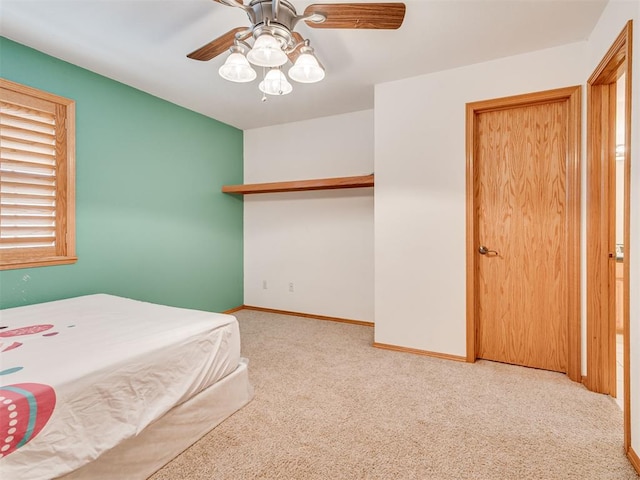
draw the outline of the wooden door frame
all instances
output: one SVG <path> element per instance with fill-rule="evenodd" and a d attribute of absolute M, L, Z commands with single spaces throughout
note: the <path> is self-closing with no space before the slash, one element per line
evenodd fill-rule
<path fill-rule="evenodd" d="M 581 107 L 581 85 L 564 88 L 470 103 L 466 107 L 466 286 L 466 361 L 475 363 L 477 348 L 476 342 L 477 314 L 476 310 L 477 290 L 476 280 L 477 246 L 476 204 L 474 192 L 476 125 L 477 116 L 484 112 L 527 105 L 561 101 L 568 101 L 568 127 L 567 136 L 568 142 L 567 163 L 566 204 L 569 221 L 567 228 L 567 244 L 569 252 L 567 274 L 568 296 L 568 311 L 567 350 L 568 354 L 567 375 L 573 381 L 581 381 L 581 339 L 580 292 L 580 188 Z"/>
<path fill-rule="evenodd" d="M 611 196 L 615 191 L 615 183 L 612 187 L 612 165 L 615 161 L 615 102 L 616 82 L 623 71 L 626 75 L 625 90 L 625 107 L 624 210 L 623 317 L 624 351 L 624 439 L 625 451 L 629 451 L 631 443 L 630 430 L 630 389 L 629 296 L 630 207 L 631 95 L 632 21 L 628 21 L 625 26 L 587 82 L 587 349 L 585 386 L 593 391 L 609 394 L 614 392 L 616 360 L 615 341 L 616 336 L 615 315 L 610 314 L 615 301 L 615 289 L 612 288 L 610 250 L 610 231 L 615 218 L 611 218 Z"/>

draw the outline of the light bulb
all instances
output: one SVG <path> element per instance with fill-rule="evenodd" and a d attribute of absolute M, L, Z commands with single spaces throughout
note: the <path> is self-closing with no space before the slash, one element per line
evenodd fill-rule
<path fill-rule="evenodd" d="M 304 52 L 300 54 L 295 63 L 289 70 L 288 74 L 291 79 L 301 83 L 313 83 L 321 81 L 325 76 L 325 71 L 319 64 L 310 47 L 311 52 Z"/>
<path fill-rule="evenodd" d="M 247 55 L 247 58 L 252 64 L 265 67 L 275 67 L 283 65 L 288 61 L 288 57 L 282 49 L 280 44 L 274 36 L 268 33 L 262 33 L 256 40 L 253 47 Z"/>
<path fill-rule="evenodd" d="M 232 47 L 232 52 L 227 59 L 224 64 L 220 67 L 219 72 L 220 76 L 229 81 L 240 83 L 245 83 L 254 80 L 257 76 L 256 71 L 252 68 L 239 47 Z"/>
<path fill-rule="evenodd" d="M 292 85 L 287 80 L 285 76 L 279 68 L 272 68 L 265 76 L 264 80 L 259 85 L 259 89 L 264 93 L 271 95 L 285 95 L 290 93 L 293 89 Z"/>

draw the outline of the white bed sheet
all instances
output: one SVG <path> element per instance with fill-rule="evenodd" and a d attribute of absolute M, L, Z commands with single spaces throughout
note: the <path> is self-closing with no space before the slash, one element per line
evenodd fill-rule
<path fill-rule="evenodd" d="M 234 371 L 240 361 L 240 341 L 238 324 L 234 316 L 158 305 L 102 294 L 97 294 L 1 311 L 0 343 L 0 398 L 0 454 L 0 477 L 10 479 L 48 479 L 66 474 L 95 459 L 118 444 L 139 434 L 143 429 L 173 408 Z M 31 406 L 40 407 L 35 418 L 21 395 L 30 396 Z M 47 420 L 51 395 L 50 388 L 55 392 L 55 407 Z M 31 432 L 29 442 L 16 448 L 26 432 Z"/>

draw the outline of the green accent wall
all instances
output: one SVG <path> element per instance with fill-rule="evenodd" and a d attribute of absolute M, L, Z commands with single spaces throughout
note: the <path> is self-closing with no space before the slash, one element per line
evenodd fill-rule
<path fill-rule="evenodd" d="M 243 183 L 243 131 L 11 41 L 0 36 L 0 77 L 75 100 L 76 104 L 76 240 L 77 264 L 0 271 L 0 309 L 94 293 L 106 293 L 163 304 L 213 311 L 223 311 L 243 304 L 243 206 L 242 197 L 222 194 L 221 185 Z"/>

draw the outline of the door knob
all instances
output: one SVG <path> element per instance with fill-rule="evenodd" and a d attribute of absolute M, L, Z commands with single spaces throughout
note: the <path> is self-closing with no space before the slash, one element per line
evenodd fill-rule
<path fill-rule="evenodd" d="M 478 250 L 481 255 L 487 255 L 494 256 L 498 256 L 499 254 L 496 250 L 492 250 L 487 248 L 486 246 L 481 245 Z"/>

